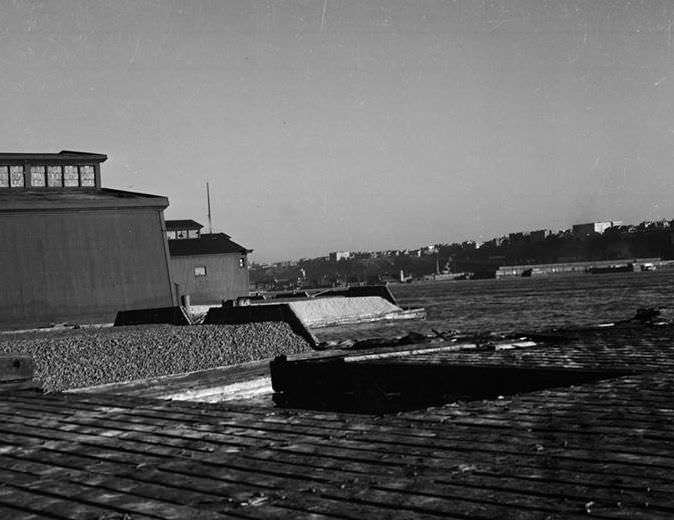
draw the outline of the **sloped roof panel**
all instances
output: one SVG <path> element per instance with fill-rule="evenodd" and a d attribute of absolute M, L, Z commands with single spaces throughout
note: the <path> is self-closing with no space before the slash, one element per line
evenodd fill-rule
<path fill-rule="evenodd" d="M 187 256 L 200 255 L 221 254 L 236 253 L 245 254 L 253 251 L 231 240 L 223 233 L 215 233 L 211 234 L 202 234 L 200 238 L 192 239 L 168 240 L 169 249 L 171 256 Z"/>

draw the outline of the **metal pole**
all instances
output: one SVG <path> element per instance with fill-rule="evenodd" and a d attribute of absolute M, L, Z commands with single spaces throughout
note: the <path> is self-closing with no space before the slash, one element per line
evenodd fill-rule
<path fill-rule="evenodd" d="M 211 212 L 210 195 L 209 184 L 207 181 L 207 197 L 208 213 L 209 233 L 210 234 L 212 234 L 212 225 Z"/>

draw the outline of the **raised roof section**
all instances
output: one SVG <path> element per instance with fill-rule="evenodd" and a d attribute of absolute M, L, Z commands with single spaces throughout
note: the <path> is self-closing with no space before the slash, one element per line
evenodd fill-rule
<path fill-rule="evenodd" d="M 165 220 L 167 238 L 168 240 L 199 239 L 203 225 L 191 219 L 184 220 Z"/>
<path fill-rule="evenodd" d="M 25 190 L 29 189 L 48 190 L 101 189 L 100 164 L 107 160 L 107 155 L 101 154 L 64 150 L 58 153 L 0 153 L 0 190 Z"/>

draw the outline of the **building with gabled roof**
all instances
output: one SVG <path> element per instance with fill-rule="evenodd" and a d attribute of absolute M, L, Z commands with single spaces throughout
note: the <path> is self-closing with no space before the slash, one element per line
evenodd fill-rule
<path fill-rule="evenodd" d="M 180 295 L 189 297 L 192 304 L 210 304 L 249 295 L 249 276 L 247 255 L 253 251 L 233 241 L 230 236 L 224 233 L 200 233 L 202 225 L 192 220 L 167 220 L 166 225 L 173 281 Z"/>
<path fill-rule="evenodd" d="M 78 323 L 112 322 L 118 310 L 170 306 L 177 302 L 171 281 L 168 250 L 165 238 L 163 211 L 168 205 L 168 199 L 161 196 L 102 188 L 100 169 L 107 155 L 82 152 L 64 151 L 58 153 L 0 153 L 0 308 L 0 328 L 19 328 L 65 322 Z"/>

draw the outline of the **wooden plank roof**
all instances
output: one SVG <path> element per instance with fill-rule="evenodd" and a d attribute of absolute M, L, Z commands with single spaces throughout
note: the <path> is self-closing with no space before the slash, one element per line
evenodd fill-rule
<path fill-rule="evenodd" d="M 519 519 L 602 518 L 671 518 L 674 514 L 674 403 L 672 331 L 664 330 L 590 338 L 583 344 L 516 351 L 457 353 L 463 363 L 509 357 L 511 363 L 534 363 L 534 358 L 564 358 L 561 363 L 590 364 L 613 358 L 615 366 L 638 365 L 633 375 L 567 388 L 556 388 L 497 399 L 450 403 L 427 409 L 387 415 L 352 414 L 276 408 L 268 405 L 187 403 L 108 394 L 43 394 L 25 391 L 0 395 L 0 513 L 12 518 L 116 518 L 245 518 L 515 518 Z"/>

